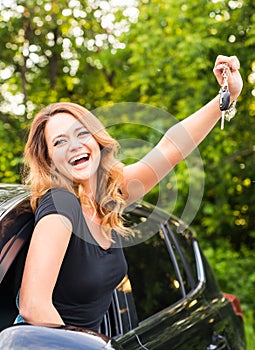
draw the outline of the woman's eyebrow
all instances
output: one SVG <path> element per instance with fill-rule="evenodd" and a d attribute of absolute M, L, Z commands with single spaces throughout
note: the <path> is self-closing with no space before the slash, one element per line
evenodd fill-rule
<path fill-rule="evenodd" d="M 73 131 L 77 132 L 81 130 L 83 130 L 87 132 L 88 133 L 90 132 L 83 126 L 80 127 L 78 127 Z"/>

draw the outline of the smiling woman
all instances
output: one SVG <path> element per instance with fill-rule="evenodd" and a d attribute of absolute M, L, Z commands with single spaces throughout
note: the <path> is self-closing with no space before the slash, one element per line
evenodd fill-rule
<path fill-rule="evenodd" d="M 119 145 L 108 133 L 98 119 L 83 107 L 73 103 L 61 102 L 50 105 L 39 112 L 33 120 L 25 150 L 25 159 L 27 172 L 26 182 L 30 184 L 32 208 L 35 212 L 35 225 L 26 259 L 19 297 L 20 319 L 35 324 L 45 324 L 68 325 L 86 328 L 95 331 L 99 330 L 101 322 L 109 307 L 114 290 L 127 273 L 127 265 L 122 248 L 122 239 L 133 234 L 132 230 L 126 226 L 122 216 L 125 207 L 133 203 L 147 193 L 162 179 L 203 140 L 220 118 L 219 95 L 192 115 L 168 130 L 156 146 L 142 159 L 127 166 L 116 160 L 115 155 Z M 222 72 L 227 67 L 226 73 L 228 78 L 231 101 L 237 98 L 242 88 L 242 81 L 239 71 L 239 62 L 236 57 L 217 56 L 214 73 L 220 85 L 223 83 Z"/>
<path fill-rule="evenodd" d="M 120 191 L 123 174 L 123 166 L 113 157 L 119 145 L 106 131 L 99 121 L 89 111 L 78 105 L 70 103 L 56 103 L 38 113 L 32 124 L 25 151 L 25 158 L 28 169 L 26 181 L 30 183 L 32 207 L 35 211 L 35 227 L 28 254 L 19 299 L 21 316 L 25 321 L 40 323 L 70 324 L 94 330 L 98 330 L 102 317 L 109 307 L 112 291 L 126 274 L 126 264 L 117 234 L 124 235 L 130 234 L 131 230 L 124 226 L 121 216 L 124 206 L 124 196 Z M 79 305 L 79 311 L 74 315 L 74 305 Z"/>

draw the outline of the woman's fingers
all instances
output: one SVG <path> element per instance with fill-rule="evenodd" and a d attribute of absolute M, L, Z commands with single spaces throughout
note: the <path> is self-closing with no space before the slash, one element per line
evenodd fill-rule
<path fill-rule="evenodd" d="M 221 77 L 223 69 L 227 66 L 230 72 L 234 72 L 240 69 L 240 63 L 237 57 L 235 56 L 226 56 L 220 55 L 216 58 L 215 65 L 213 71 L 217 79 Z"/>

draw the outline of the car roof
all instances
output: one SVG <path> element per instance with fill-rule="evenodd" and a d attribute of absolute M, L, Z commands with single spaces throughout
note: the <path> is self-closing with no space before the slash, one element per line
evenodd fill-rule
<path fill-rule="evenodd" d="M 142 217 L 144 216 L 145 218 L 149 216 L 151 221 L 158 223 L 167 222 L 171 217 L 171 222 L 175 224 L 176 226 L 184 228 L 188 228 L 186 224 L 181 220 L 174 215 L 162 209 L 156 205 L 153 205 L 143 200 L 141 202 L 137 202 L 125 209 L 124 214 L 128 214 L 128 212 L 132 212 L 132 215 L 136 215 Z M 29 188 L 28 186 L 20 184 L 10 184 L 0 183 L 0 217 L 5 212 L 13 207 L 14 207 L 25 199 L 28 199 L 30 195 Z M 189 227 L 189 231 L 193 231 L 193 235 L 196 233 Z"/>
<path fill-rule="evenodd" d="M 19 184 L 8 184 L 0 183 L 0 216 L 9 209 L 11 208 L 20 202 L 24 199 L 29 197 L 29 191 L 27 186 Z"/>
<path fill-rule="evenodd" d="M 12 205 L 14 198 L 16 203 L 23 200 L 24 198 L 29 197 L 29 187 L 21 184 L 10 184 L 0 183 L 0 213 L 5 208 Z M 134 210 L 136 214 L 142 216 L 143 214 L 148 217 L 148 213 L 152 214 L 155 213 L 155 220 L 158 221 L 158 217 L 161 217 L 161 219 L 166 219 L 170 217 L 164 211 L 159 209 L 148 203 L 143 201 L 142 203 L 136 203 L 127 208 L 126 212 L 132 211 Z"/>
<path fill-rule="evenodd" d="M 27 186 L 19 184 L 10 184 L 0 183 L 0 206 L 4 203 L 16 196 L 21 194 L 28 193 L 28 189 Z"/>

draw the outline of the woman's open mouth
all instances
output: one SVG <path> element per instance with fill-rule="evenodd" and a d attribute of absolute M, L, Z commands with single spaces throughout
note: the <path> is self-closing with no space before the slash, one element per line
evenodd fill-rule
<path fill-rule="evenodd" d="M 90 154 L 86 153 L 82 154 L 71 159 L 69 162 L 73 167 L 81 167 L 87 163 L 90 158 Z"/>

